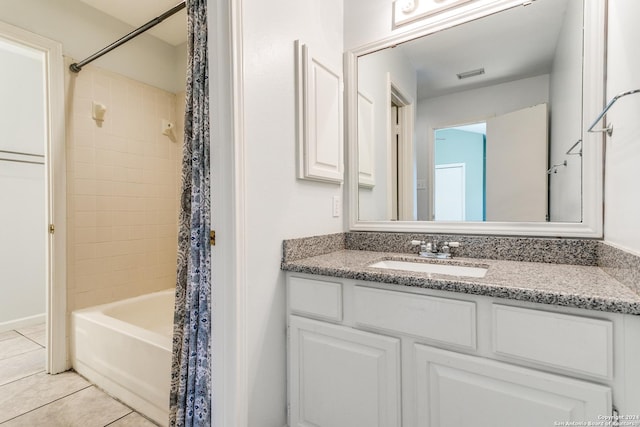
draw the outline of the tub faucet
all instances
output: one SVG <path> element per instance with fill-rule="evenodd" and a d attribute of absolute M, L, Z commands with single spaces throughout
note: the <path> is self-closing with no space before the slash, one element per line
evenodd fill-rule
<path fill-rule="evenodd" d="M 420 246 L 419 254 L 421 257 L 441 259 L 448 259 L 452 257 L 450 250 L 452 248 L 456 248 L 460 246 L 460 242 L 444 242 L 438 247 L 438 242 L 428 242 L 416 240 L 412 240 L 411 244 L 415 246 Z"/>

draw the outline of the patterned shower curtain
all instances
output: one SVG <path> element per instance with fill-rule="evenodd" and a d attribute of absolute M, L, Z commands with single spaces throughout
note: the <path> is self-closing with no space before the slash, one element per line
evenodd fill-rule
<path fill-rule="evenodd" d="M 210 214 L 209 147 L 210 143 L 207 44 L 207 0 L 187 0 L 188 34 L 188 60 L 182 178 L 181 206 L 179 222 L 176 295 L 175 304 L 169 426 L 210 426 L 211 422 L 211 296 L 210 248 L 209 240 Z"/>

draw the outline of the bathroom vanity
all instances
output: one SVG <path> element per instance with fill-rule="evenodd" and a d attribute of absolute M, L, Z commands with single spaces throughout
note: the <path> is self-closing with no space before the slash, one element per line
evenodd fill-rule
<path fill-rule="evenodd" d="M 578 425 L 640 425 L 640 258 L 629 262 L 598 239 L 603 239 L 603 130 L 587 131 L 583 125 L 603 116 L 607 1 L 526 1 L 499 0 L 491 2 L 393 2 L 399 8 L 392 29 L 363 24 L 363 44 L 345 53 L 348 219 L 347 236 L 319 236 L 299 245 L 285 242 L 282 269 L 286 271 L 287 304 L 289 427 L 395 426 L 414 427 L 532 427 Z M 433 238 L 463 243 L 452 260 L 427 260 L 412 254 L 419 250 L 409 243 L 417 238 L 421 253 L 435 249 L 425 242 Z M 544 104 L 551 109 L 536 128 L 542 136 L 530 142 L 526 137 L 535 134 L 514 116 Z M 539 74 L 529 61 L 545 44 L 540 36 L 554 33 L 558 39 L 548 39 L 553 65 Z M 487 52 L 504 54 L 498 66 L 469 70 L 470 63 L 481 65 L 491 57 Z M 484 135 L 469 141 L 452 143 L 453 130 Z M 534 164 L 533 155 L 524 152 L 537 144 L 542 162 L 529 174 L 523 169 Z M 525 175 L 539 183 L 538 190 L 514 185 Z M 530 74 L 497 76 L 497 69 L 526 70 Z M 442 78 L 453 86 L 437 88 L 437 75 L 454 76 L 454 67 L 459 78 Z M 463 74 L 477 76 L 474 84 L 461 83 Z M 540 78 L 540 89 L 531 89 L 531 75 Z M 515 65 L 511 60 L 521 55 L 527 64 Z M 467 125 L 487 125 L 481 132 Z M 476 160 L 466 158 L 477 148 Z M 630 271 L 629 279 L 617 276 Z"/>
<path fill-rule="evenodd" d="M 428 260 L 405 253 L 342 250 L 282 263 L 287 272 L 289 367 L 289 426 L 422 426 L 441 427 L 476 426 L 551 426 L 583 421 L 606 422 L 617 416 L 628 425 L 640 425 L 640 374 L 637 358 L 640 351 L 640 297 L 597 267 L 496 260 L 454 259 L 450 261 Z M 405 270 L 401 263 L 389 268 L 371 267 L 384 260 L 412 264 L 444 264 L 464 268 L 455 274 L 465 274 L 464 267 L 487 270 L 483 278 Z"/>

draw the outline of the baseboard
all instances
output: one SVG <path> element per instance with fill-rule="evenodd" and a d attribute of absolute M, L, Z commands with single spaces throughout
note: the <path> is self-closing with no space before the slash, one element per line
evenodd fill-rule
<path fill-rule="evenodd" d="M 3 332 L 35 325 L 46 322 L 46 314 L 42 313 L 37 315 L 21 318 L 0 323 L 0 333 Z"/>

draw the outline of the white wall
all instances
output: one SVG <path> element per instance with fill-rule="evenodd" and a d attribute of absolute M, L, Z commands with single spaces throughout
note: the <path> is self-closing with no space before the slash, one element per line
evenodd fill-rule
<path fill-rule="evenodd" d="M 640 180 L 640 123 L 640 93 L 620 99 L 607 114 L 607 123 L 613 123 L 614 127 L 613 137 L 607 137 L 605 177 L 605 240 L 611 243 L 640 254 L 640 190 L 638 184 Z M 607 101 L 620 92 L 640 88 L 640 55 L 638 55 L 638 40 L 640 40 L 640 26 L 637 21 L 640 11 L 640 2 L 630 1 L 609 1 L 608 20 Z"/>
<path fill-rule="evenodd" d="M 429 182 L 429 175 L 431 171 L 428 165 L 432 163 L 431 155 L 432 151 L 430 147 L 433 137 L 430 133 L 431 129 L 461 124 L 472 123 L 527 107 L 547 102 L 549 97 L 549 75 L 543 75 L 488 87 L 471 90 L 419 101 L 416 122 L 416 139 L 417 179 L 423 179 Z M 428 209 L 430 201 L 429 191 L 425 190 L 418 190 L 418 220 L 428 220 Z"/>
<path fill-rule="evenodd" d="M 62 43 L 64 54 L 80 61 L 132 31 L 132 27 L 77 0 L 3 0 L 0 10 L 0 20 Z M 178 53 L 183 47 L 175 47 L 147 34 L 142 34 L 92 63 L 97 66 L 174 93 L 183 90 L 185 84 Z"/>
<path fill-rule="evenodd" d="M 247 326 L 249 406 L 248 425 L 254 427 L 282 427 L 286 422 L 286 353 L 285 330 L 285 290 L 284 275 L 280 268 L 282 239 L 338 232 L 343 231 L 343 218 L 332 218 L 332 196 L 342 196 L 342 186 L 296 180 L 296 122 L 294 41 L 299 38 L 336 69 L 341 71 L 343 44 L 342 0 L 285 0 L 274 2 L 259 0 L 244 0 L 243 5 L 244 106 L 246 210 L 244 221 L 246 229 Z"/>
<path fill-rule="evenodd" d="M 46 234 L 45 211 L 45 169 L 43 164 L 16 163 L 0 160 L 0 331 L 20 326 L 12 322 L 24 322 L 31 318 L 44 315 L 46 290 L 45 271 L 45 244 Z M 13 44 L 7 44 L 0 39 L 0 120 L 0 150 L 44 155 L 46 135 L 45 124 L 44 55 Z M 18 156 L 0 152 L 0 158 L 11 158 L 29 161 L 43 161 L 42 157 Z"/>
<path fill-rule="evenodd" d="M 360 188 L 359 193 L 359 220 L 390 220 L 387 210 L 387 201 L 389 193 L 389 156 L 388 141 L 389 135 L 388 122 L 389 101 L 387 73 L 389 73 L 393 84 L 404 94 L 412 98 L 414 105 L 417 99 L 417 86 L 416 73 L 414 68 L 406 56 L 396 49 L 386 49 L 360 58 L 358 65 L 358 86 L 360 91 L 373 101 L 374 109 L 374 164 L 375 184 L 373 188 Z"/>
<path fill-rule="evenodd" d="M 559 169 L 557 173 L 550 175 L 550 221 L 581 222 L 582 160 L 581 156 L 566 155 L 567 150 L 582 136 L 582 44 L 583 14 L 581 1 L 569 1 L 567 5 L 550 75 L 551 142 L 550 147 L 550 164 L 560 164 L 566 159 L 568 167 Z"/>

